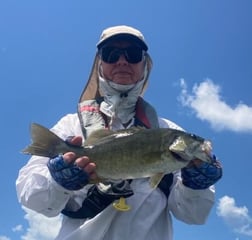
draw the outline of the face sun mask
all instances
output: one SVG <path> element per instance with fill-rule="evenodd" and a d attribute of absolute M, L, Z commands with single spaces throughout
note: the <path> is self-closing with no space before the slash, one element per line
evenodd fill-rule
<path fill-rule="evenodd" d="M 144 82 L 144 79 L 140 81 L 135 84 L 126 85 L 118 84 L 108 80 L 106 80 L 100 76 L 99 79 L 99 89 L 103 97 L 104 95 L 104 100 L 101 104 L 100 109 L 103 113 L 110 117 L 111 117 L 112 122 L 114 118 L 119 118 L 122 123 L 126 123 L 134 117 L 135 113 L 135 105 L 140 94 L 141 94 Z"/>

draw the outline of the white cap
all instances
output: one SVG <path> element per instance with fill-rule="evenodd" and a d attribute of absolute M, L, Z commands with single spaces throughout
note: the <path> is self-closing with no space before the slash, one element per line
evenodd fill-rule
<path fill-rule="evenodd" d="M 142 33 L 138 30 L 132 27 L 124 25 L 119 25 L 121 26 L 116 26 L 110 27 L 104 30 L 101 35 L 100 38 L 99 42 L 97 44 L 97 48 L 99 49 L 103 46 L 109 41 L 120 39 L 126 39 L 137 43 L 143 50 L 147 51 L 148 49 L 148 47 L 144 39 L 144 37 Z"/>

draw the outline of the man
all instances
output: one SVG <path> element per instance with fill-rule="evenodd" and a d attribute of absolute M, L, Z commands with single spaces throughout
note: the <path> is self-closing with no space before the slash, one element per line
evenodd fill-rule
<path fill-rule="evenodd" d="M 150 187 L 148 178 L 128 180 L 91 185 L 88 181 L 97 179 L 96 166 L 88 156 L 76 157 L 72 151 L 51 159 L 43 157 L 33 156 L 29 161 L 20 171 L 17 181 L 17 191 L 19 200 L 24 206 L 50 217 L 63 214 L 62 226 L 57 239 L 75 240 L 82 239 L 90 239 L 121 240 L 125 239 L 152 240 L 172 239 L 173 233 L 172 228 L 171 213 L 178 219 L 189 224 L 204 224 L 209 213 L 214 203 L 214 184 L 222 177 L 222 168 L 213 155 L 212 164 L 204 163 L 197 159 L 190 162 L 188 166 L 179 171 L 164 176 L 158 187 L 154 189 Z M 72 145 L 81 145 L 92 131 L 102 128 L 107 128 L 115 130 L 139 126 L 147 128 L 153 128 L 164 127 L 182 129 L 174 123 L 158 117 L 154 108 L 141 97 L 147 85 L 152 65 L 151 59 L 148 53 L 148 47 L 141 32 L 134 28 L 127 26 L 115 26 L 104 30 L 97 45 L 97 51 L 89 79 L 81 95 L 77 114 L 69 114 L 62 118 L 51 130 Z M 115 209 L 112 203 L 122 197 L 127 199 L 127 203 L 131 206 L 131 210 L 123 212 Z"/>

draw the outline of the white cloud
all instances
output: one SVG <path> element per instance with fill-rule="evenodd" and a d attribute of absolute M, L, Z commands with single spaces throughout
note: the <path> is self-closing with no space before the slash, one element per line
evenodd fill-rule
<path fill-rule="evenodd" d="M 220 198 L 218 203 L 217 210 L 217 215 L 221 217 L 228 226 L 232 228 L 235 232 L 243 235 L 250 236 L 252 237 L 252 219 L 250 215 L 249 217 L 249 212 L 246 206 L 238 207 L 235 202 L 234 198 L 232 198 L 228 196 L 223 196 L 225 197 Z"/>
<path fill-rule="evenodd" d="M 11 239 L 5 236 L 0 236 L 0 240 L 11 240 Z"/>
<path fill-rule="evenodd" d="M 13 233 L 14 232 L 19 232 L 23 230 L 23 226 L 22 225 L 18 225 L 12 228 Z"/>
<path fill-rule="evenodd" d="M 24 218 L 29 222 L 29 226 L 26 233 L 20 238 L 23 240 L 36 240 L 40 239 L 47 240 L 51 240 L 55 239 L 61 225 L 61 218 L 60 216 L 51 218 L 48 218 L 44 216 L 33 211 L 23 207 L 23 208 L 26 212 L 25 216 Z"/>
<path fill-rule="evenodd" d="M 188 92 L 185 80 L 181 78 L 180 83 L 182 89 L 179 97 L 179 101 L 183 104 L 181 105 L 191 108 L 195 112 L 197 117 L 202 120 L 208 121 L 212 127 L 219 130 L 226 129 L 238 132 L 252 131 L 252 108 L 242 103 L 237 104 L 237 106 L 233 107 L 229 106 L 222 98 L 220 94 L 220 87 L 212 82 L 210 79 L 207 79 L 198 85 L 195 84 L 190 95 Z"/>

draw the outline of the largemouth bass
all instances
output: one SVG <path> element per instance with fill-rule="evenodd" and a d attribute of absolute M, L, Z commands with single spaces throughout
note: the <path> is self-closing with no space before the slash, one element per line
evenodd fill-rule
<path fill-rule="evenodd" d="M 133 179 L 138 178 L 151 177 L 151 186 L 156 186 L 164 175 L 180 169 L 186 166 L 191 160 L 198 159 L 210 163 L 212 159 L 210 155 L 211 149 L 211 142 L 199 136 L 182 131 L 168 128 L 149 129 L 135 128 L 116 131 L 112 131 L 103 129 L 93 132 L 81 147 L 70 145 L 60 138 L 50 130 L 34 122 L 31 126 L 31 135 L 32 143 L 21 152 L 28 154 L 42 156 L 52 158 L 59 154 L 63 154 L 67 152 L 73 152 L 78 156 L 88 156 L 92 162 L 96 163 L 96 173 L 100 179 Z"/>

